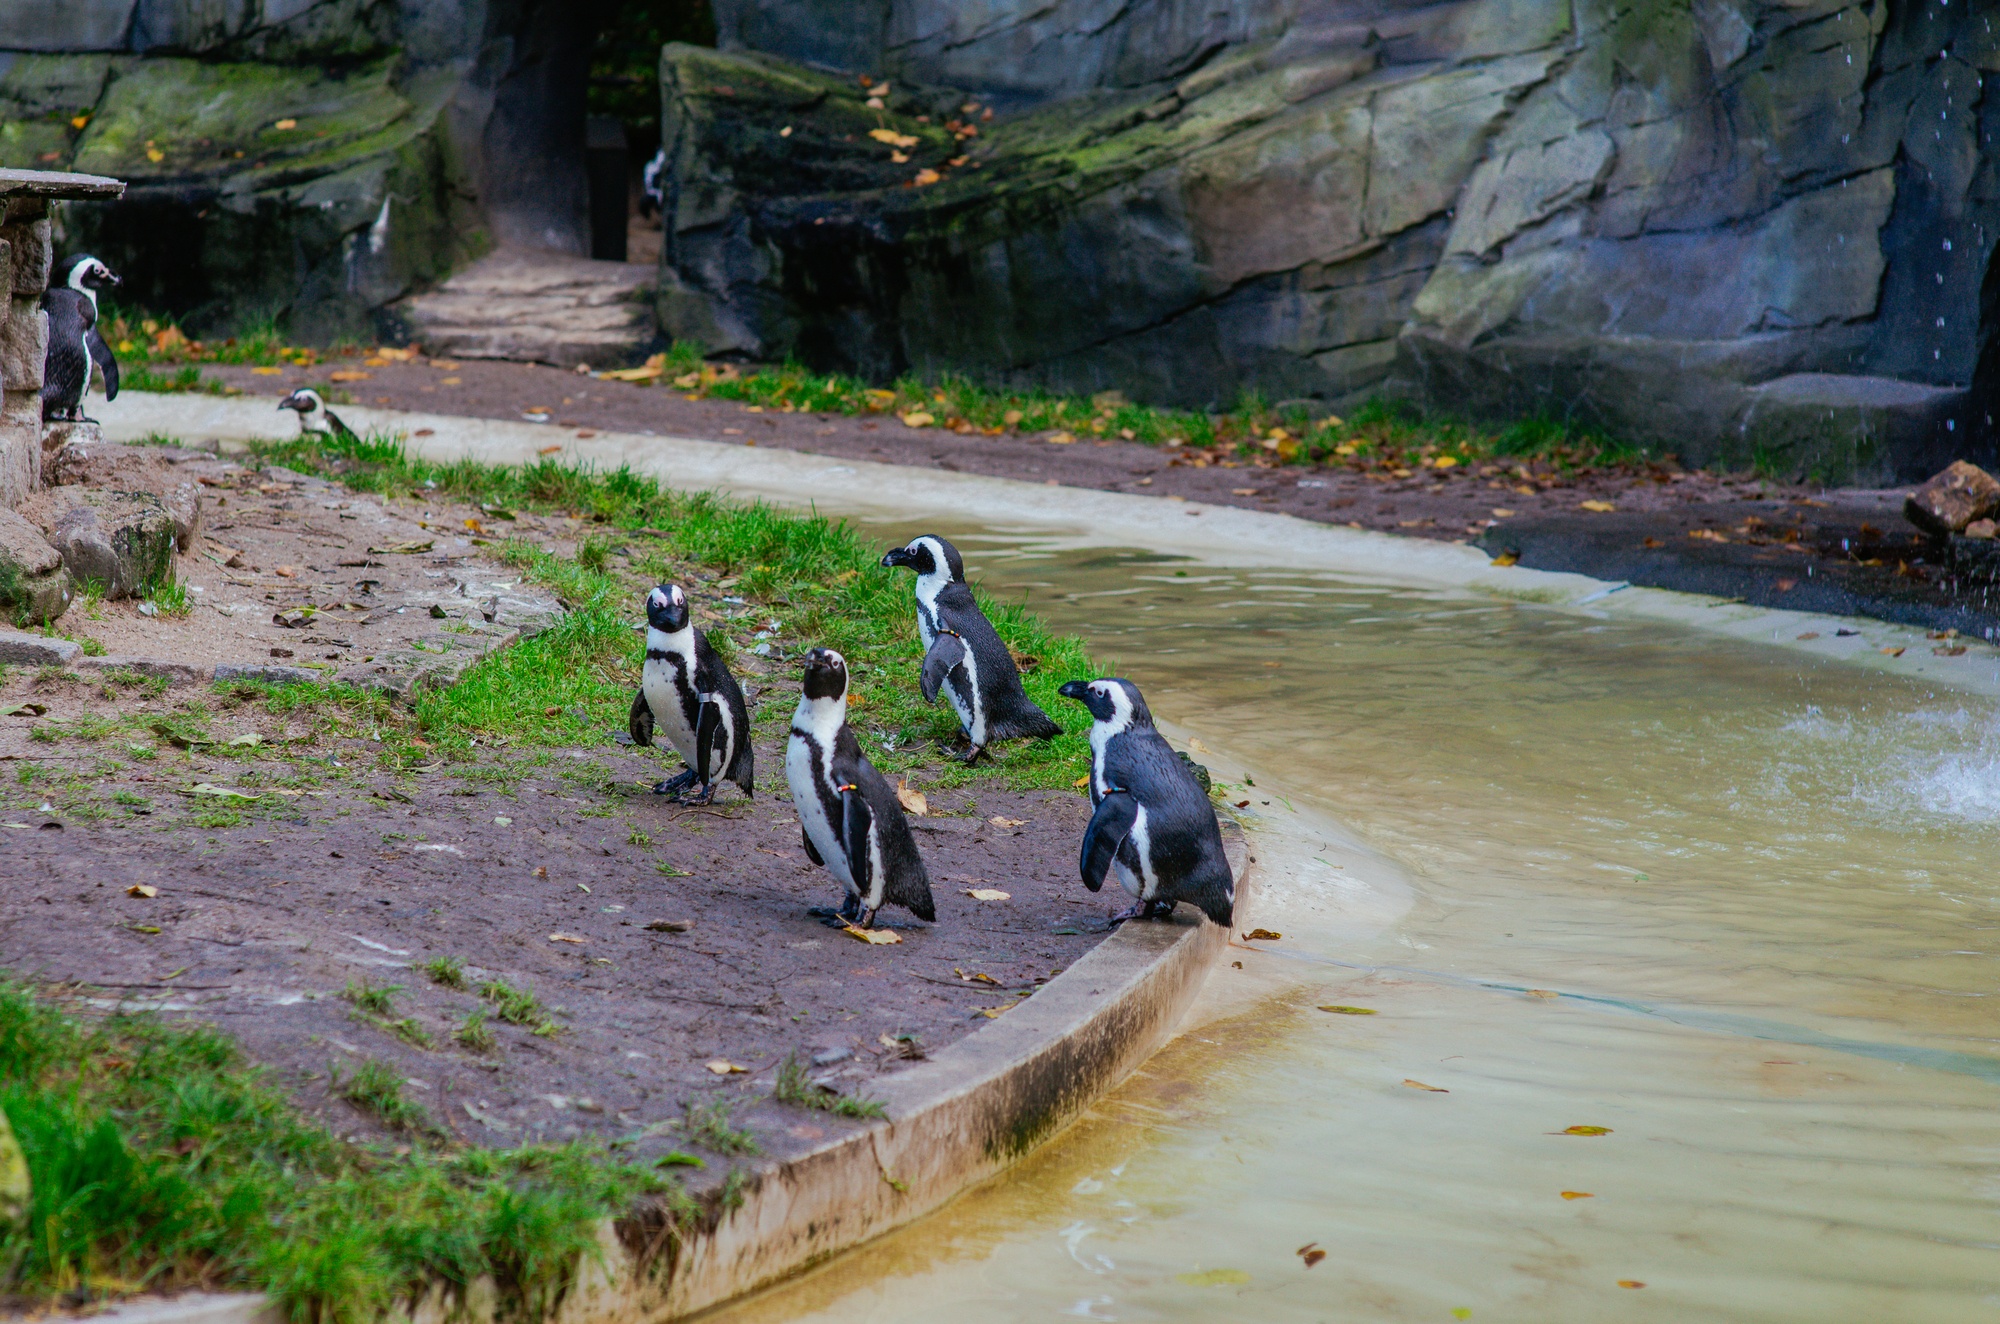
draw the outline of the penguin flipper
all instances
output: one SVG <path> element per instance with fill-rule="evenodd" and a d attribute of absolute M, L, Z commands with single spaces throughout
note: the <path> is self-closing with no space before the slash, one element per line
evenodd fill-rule
<path fill-rule="evenodd" d="M 119 370 L 117 362 L 110 348 L 94 325 L 85 335 L 85 344 L 91 360 L 95 362 L 102 373 L 107 400 L 115 400 L 119 390 Z"/>
<path fill-rule="evenodd" d="M 1136 821 L 1138 808 L 1135 798 L 1128 792 L 1114 788 L 1100 801 L 1083 838 L 1079 866 L 1081 880 L 1092 893 L 1100 890 L 1114 860 Z"/>
<path fill-rule="evenodd" d="M 642 688 L 636 692 L 628 715 L 628 733 L 636 746 L 651 746 L 653 742 L 654 719 Z"/>
<path fill-rule="evenodd" d="M 710 773 L 714 748 L 721 726 L 721 707 L 714 695 L 698 694 L 699 710 L 697 719 L 695 768 L 698 780 L 705 786 L 711 783 Z"/>
<path fill-rule="evenodd" d="M 934 703 L 945 680 L 950 673 L 962 665 L 967 652 L 962 639 L 956 635 L 940 633 L 936 637 L 923 662 L 920 678 L 920 688 L 926 703 Z"/>
<path fill-rule="evenodd" d="M 825 860 L 820 856 L 809 835 L 802 826 L 801 832 L 803 848 L 814 865 L 820 867 L 825 867 Z"/>
<path fill-rule="evenodd" d="M 849 874 L 857 891 L 864 894 L 869 891 L 868 881 L 873 877 L 869 865 L 869 837 L 873 819 L 865 798 L 858 788 L 848 788 L 840 793 L 843 804 L 841 841 L 849 866 Z"/>

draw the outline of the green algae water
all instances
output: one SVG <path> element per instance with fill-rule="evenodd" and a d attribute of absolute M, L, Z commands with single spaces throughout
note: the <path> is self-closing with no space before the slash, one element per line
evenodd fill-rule
<path fill-rule="evenodd" d="M 976 579 L 1078 633 L 1141 685 L 1172 736 L 1196 741 L 1258 835 L 1257 924 L 1283 933 L 1212 976 L 1197 1021 L 1142 1072 L 1036 1155 L 935 1215 L 718 1315 L 734 1324 L 803 1320 L 1959 1321 L 2000 1318 L 2000 1022 L 1993 993 L 2000 928 L 2000 702 L 1703 634 L 1324 575 L 1253 571 L 1038 543 L 1033 536 L 957 531 Z"/>

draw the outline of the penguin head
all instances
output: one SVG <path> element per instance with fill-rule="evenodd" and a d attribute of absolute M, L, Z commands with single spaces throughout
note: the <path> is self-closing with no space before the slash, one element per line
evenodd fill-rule
<path fill-rule="evenodd" d="M 806 653 L 803 662 L 803 697 L 809 701 L 837 701 L 844 704 L 848 686 L 847 667 L 843 656 L 836 651 L 824 648 L 813 648 Z"/>
<path fill-rule="evenodd" d="M 670 634 L 679 632 L 688 625 L 690 614 L 689 602 L 683 590 L 676 584 L 661 584 L 651 590 L 646 599 L 647 623 L 654 629 Z"/>
<path fill-rule="evenodd" d="M 1135 725 L 1152 725 L 1151 715 L 1136 685 L 1126 679 L 1113 677 L 1090 680 L 1073 680 L 1062 685 L 1058 692 L 1061 696 L 1084 704 L 1096 722 L 1110 724 L 1122 729 Z"/>
<path fill-rule="evenodd" d="M 102 262 L 88 254 L 78 254 L 67 259 L 58 275 L 61 286 L 84 292 L 89 292 L 119 285 L 122 280 Z"/>
<path fill-rule="evenodd" d="M 903 547 L 892 550 L 883 556 L 881 564 L 887 568 L 904 567 L 913 569 L 921 579 L 944 573 L 947 582 L 964 582 L 965 578 L 962 559 L 957 549 L 945 540 L 934 535 L 921 535 Z"/>
<path fill-rule="evenodd" d="M 278 409 L 291 409 L 298 413 L 302 420 L 324 410 L 324 402 L 317 392 L 309 388 L 297 388 L 278 403 Z"/>

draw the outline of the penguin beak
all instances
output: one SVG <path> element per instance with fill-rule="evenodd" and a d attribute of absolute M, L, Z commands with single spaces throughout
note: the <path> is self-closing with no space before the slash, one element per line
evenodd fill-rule
<path fill-rule="evenodd" d="M 881 559 L 880 564 L 886 568 L 897 568 L 911 565 L 914 558 L 907 548 L 895 548 L 886 553 Z"/>
<path fill-rule="evenodd" d="M 1085 703 L 1089 692 L 1088 682 L 1080 680 L 1073 680 L 1062 685 L 1057 692 L 1062 697 Z"/>
<path fill-rule="evenodd" d="M 117 274 L 106 269 L 103 273 L 103 278 L 106 284 L 113 287 L 119 286 L 123 282 Z"/>

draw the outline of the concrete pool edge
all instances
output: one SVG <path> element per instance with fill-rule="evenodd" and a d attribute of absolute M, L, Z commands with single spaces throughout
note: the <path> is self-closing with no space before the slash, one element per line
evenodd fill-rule
<path fill-rule="evenodd" d="M 1760 607 L 1669 590 L 1606 582 L 1578 574 L 1496 566 L 1474 546 L 1359 530 L 1231 507 L 900 466 L 690 438 L 607 432 L 342 405 L 343 418 L 360 429 L 403 434 L 414 453 L 440 463 L 466 458 L 514 466 L 550 456 L 610 469 L 625 465 L 680 490 L 707 490 L 797 507 L 822 501 L 842 509 L 892 517 L 915 511 L 1086 537 L 1096 545 L 1127 546 L 1242 566 L 1320 571 L 1431 589 L 1448 589 L 1613 619 L 1658 621 L 1984 694 L 2000 695 L 2000 649 L 1970 638 L 1952 641 L 1969 649 L 1958 657 L 1932 657 L 1923 629 L 1880 621 Z M 115 402 L 93 402 L 108 440 L 138 441 L 152 434 L 229 445 L 290 434 L 297 424 L 269 398 L 125 393 Z"/>
<path fill-rule="evenodd" d="M 1207 977 L 1229 948 L 1234 932 L 1182 911 L 1170 922 L 1128 922 L 1007 1014 L 915 1067 L 878 1081 L 872 1093 L 884 1103 L 887 1117 L 795 1156 L 746 1168 L 740 1203 L 648 1254 L 636 1253 L 623 1233 L 648 1234 L 640 1219 L 605 1220 L 597 1230 L 601 1256 L 581 1266 L 575 1282 L 549 1317 L 551 1324 L 633 1324 L 681 1319 L 758 1291 L 935 1211 L 1052 1138 L 1138 1068 L 1178 1030 Z M 190 1292 L 177 1297 L 129 1299 L 86 1317 L 98 1324 L 287 1324 L 285 1312 L 261 1292 Z M 427 1290 L 408 1313 L 414 1324 L 499 1324 L 504 1316 L 492 1284 L 481 1280 L 459 1297 L 438 1286 Z M 1226 846 L 1236 879 L 1238 929 L 1252 899 L 1252 843 L 1240 829 L 1225 825 Z M 82 1324 L 83 1317 L 43 1316 L 47 1324 Z"/>

